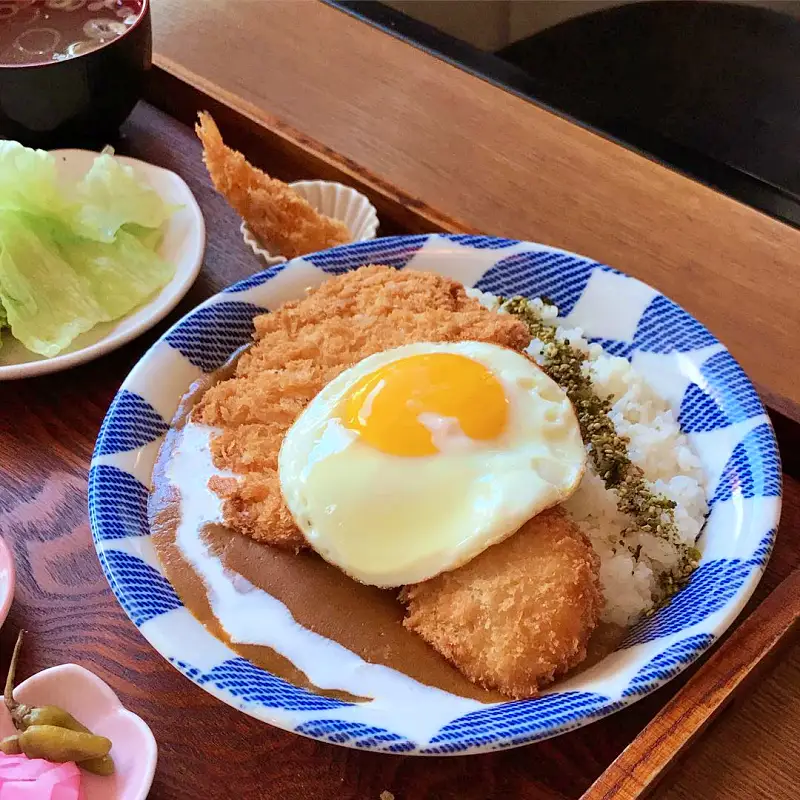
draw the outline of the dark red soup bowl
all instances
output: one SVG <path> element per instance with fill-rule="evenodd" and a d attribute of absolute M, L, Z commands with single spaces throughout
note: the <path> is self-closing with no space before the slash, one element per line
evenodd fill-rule
<path fill-rule="evenodd" d="M 29 146 L 41 147 L 96 146 L 112 141 L 142 93 L 145 78 L 151 64 L 152 40 L 149 0 L 0 0 L 0 138 L 16 139 Z"/>

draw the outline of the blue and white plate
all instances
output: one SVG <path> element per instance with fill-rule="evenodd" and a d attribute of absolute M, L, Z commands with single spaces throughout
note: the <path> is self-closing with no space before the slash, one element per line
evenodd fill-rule
<path fill-rule="evenodd" d="M 89 510 L 94 538 L 101 565 L 120 604 L 150 643 L 190 679 L 230 705 L 278 727 L 321 740 L 373 751 L 420 754 L 476 753 L 521 745 L 574 729 L 631 704 L 678 674 L 710 647 L 738 615 L 760 579 L 772 548 L 780 513 L 781 475 L 779 458 L 770 421 L 749 380 L 725 348 L 693 317 L 649 286 L 589 259 L 532 243 L 465 235 L 429 235 L 388 238 L 346 246 L 274 266 L 216 295 L 179 322 L 153 346 L 127 378 L 113 402 L 98 437 L 89 479 Z M 416 706 L 406 698 L 354 703 L 318 696 L 259 669 L 213 638 L 190 614 L 163 575 L 148 530 L 146 503 L 156 453 L 182 395 L 196 378 L 221 366 L 238 347 L 251 340 L 253 317 L 301 295 L 306 288 L 366 263 L 437 272 L 495 294 L 551 297 L 570 321 L 613 353 L 627 357 L 671 403 L 708 473 L 710 514 L 702 539 L 703 559 L 688 585 L 670 604 L 635 627 L 618 650 L 588 670 L 558 684 L 536 699 L 487 705 L 465 699 L 450 703 L 448 714 L 430 714 L 422 693 Z"/>

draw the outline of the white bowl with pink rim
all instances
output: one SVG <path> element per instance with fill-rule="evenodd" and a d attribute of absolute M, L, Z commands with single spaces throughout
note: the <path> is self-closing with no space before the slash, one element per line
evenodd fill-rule
<path fill-rule="evenodd" d="M 115 774 L 107 777 L 93 775 L 81 770 L 81 800 L 146 800 L 152 783 L 157 761 L 157 747 L 155 739 L 147 724 L 138 716 L 124 708 L 115 693 L 105 682 L 88 670 L 76 664 L 64 664 L 38 672 L 15 688 L 14 697 L 16 701 L 30 705 L 56 705 L 68 711 L 95 734 L 107 737 L 112 743 L 111 755 L 115 764 Z M 14 728 L 5 706 L 0 706 L 0 738 L 14 734 Z"/>
<path fill-rule="evenodd" d="M 15 569 L 13 557 L 9 548 L 0 537 L 0 627 L 2 627 L 10 609 L 13 599 L 15 587 Z"/>

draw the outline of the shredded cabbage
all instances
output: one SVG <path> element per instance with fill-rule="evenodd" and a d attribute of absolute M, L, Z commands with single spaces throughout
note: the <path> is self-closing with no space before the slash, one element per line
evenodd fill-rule
<path fill-rule="evenodd" d="M 173 212 L 153 189 L 137 179 L 133 171 L 108 155 L 98 156 L 90 170 L 76 186 L 60 187 L 54 157 L 45 152 L 28 149 L 15 142 L 0 142 L 0 327 L 9 326 L 13 336 L 34 352 L 51 357 L 66 349 L 75 338 L 98 323 L 121 318 L 166 285 L 174 274 L 174 267 L 156 255 L 163 226 Z"/>

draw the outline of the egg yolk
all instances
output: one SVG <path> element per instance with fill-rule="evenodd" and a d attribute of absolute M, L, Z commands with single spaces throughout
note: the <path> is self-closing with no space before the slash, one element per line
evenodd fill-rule
<path fill-rule="evenodd" d="M 345 427 L 358 432 L 362 441 L 385 453 L 400 456 L 423 456 L 438 453 L 430 428 L 425 424 L 425 415 L 457 420 L 463 434 L 474 440 L 485 441 L 497 438 L 506 428 L 508 417 L 508 401 L 501 383 L 485 366 L 465 356 L 451 353 L 431 353 L 407 357 L 387 364 L 359 380 L 344 399 L 339 413 Z"/>

